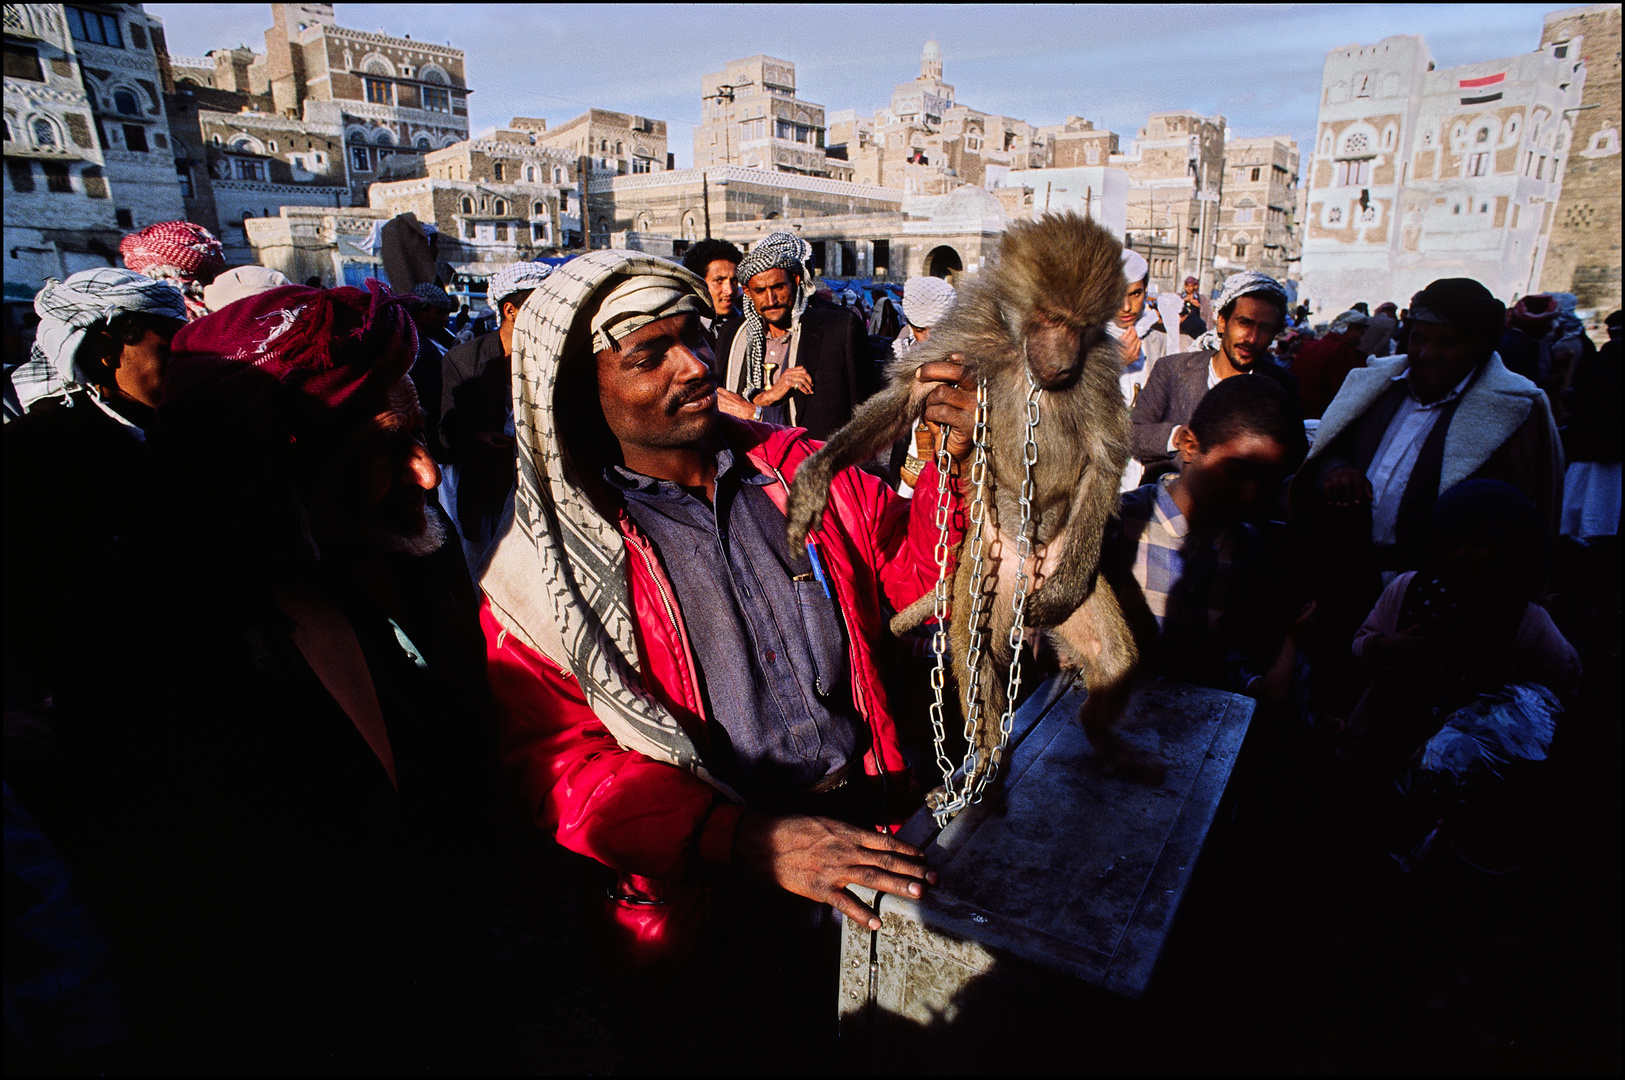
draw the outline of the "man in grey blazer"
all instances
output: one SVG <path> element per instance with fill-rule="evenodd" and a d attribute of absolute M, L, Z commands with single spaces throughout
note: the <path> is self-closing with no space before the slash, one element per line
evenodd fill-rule
<path fill-rule="evenodd" d="M 1166 471 L 1174 462 L 1176 430 L 1185 425 L 1206 392 L 1225 378 L 1247 374 L 1263 375 L 1279 383 L 1294 404 L 1299 398 L 1297 379 L 1269 358 L 1269 345 L 1287 322 L 1287 296 L 1283 287 L 1271 277 L 1255 272 L 1242 272 L 1228 278 L 1216 303 L 1215 331 L 1200 338 L 1194 351 L 1162 357 L 1152 370 L 1131 411 L 1131 450 L 1147 470 Z M 1301 436 L 1298 445 L 1290 448 L 1294 468 L 1305 450 Z"/>

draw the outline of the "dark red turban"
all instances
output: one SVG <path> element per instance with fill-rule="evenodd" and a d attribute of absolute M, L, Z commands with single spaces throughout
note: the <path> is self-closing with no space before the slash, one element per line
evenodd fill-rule
<path fill-rule="evenodd" d="M 413 298 L 393 294 L 381 282 L 369 278 L 366 291 L 352 287 L 318 289 L 297 285 L 282 286 L 240 301 L 186 325 L 171 344 L 174 372 L 181 384 L 192 382 L 202 369 L 222 366 L 250 367 L 273 377 L 276 381 L 333 409 L 343 405 L 365 387 L 382 388 L 392 385 L 408 372 L 417 356 L 417 332 L 407 310 Z"/>

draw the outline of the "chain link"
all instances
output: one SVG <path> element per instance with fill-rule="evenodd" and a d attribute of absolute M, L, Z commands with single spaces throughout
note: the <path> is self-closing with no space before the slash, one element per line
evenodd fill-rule
<path fill-rule="evenodd" d="M 966 655 L 965 700 L 966 755 L 961 767 L 967 780 L 957 793 L 953 784 L 954 767 L 946 754 L 943 711 L 946 660 L 949 646 L 946 630 L 949 590 L 947 579 L 948 544 L 946 478 L 951 461 L 945 449 L 948 429 L 944 427 L 938 454 L 939 473 L 936 554 L 939 572 L 933 607 L 938 626 L 932 645 L 937 658 L 931 679 L 934 698 L 930 709 L 937 763 L 944 776 L 944 799 L 933 812 L 939 827 L 978 799 L 996 772 L 1011 735 L 1016 697 L 1021 681 L 1021 653 L 1026 602 L 1030 580 L 1025 568 L 1031 552 L 1031 519 L 1034 494 L 1033 467 L 1038 461 L 1036 438 L 1041 390 L 1029 375 L 1023 459 L 1024 475 L 1020 493 L 1020 523 L 1016 538 L 1017 582 L 1012 599 L 1014 619 L 1008 640 L 1012 650 L 1006 708 L 999 719 L 1000 741 L 978 777 L 976 737 L 981 724 L 982 700 L 980 662 L 989 591 L 985 585 L 984 544 L 988 465 L 987 422 L 987 387 L 985 378 L 979 382 L 970 483 L 973 495 L 968 542 L 971 562 L 969 638 Z"/>

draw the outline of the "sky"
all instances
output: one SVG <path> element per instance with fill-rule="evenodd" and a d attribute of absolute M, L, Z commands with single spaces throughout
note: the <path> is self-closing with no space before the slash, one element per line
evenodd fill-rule
<path fill-rule="evenodd" d="M 1539 45 L 1543 16 L 1569 4 L 1171 5 L 655 5 L 349 4 L 334 5 L 339 25 L 461 47 L 466 51 L 472 130 L 506 124 L 511 116 L 541 116 L 555 126 L 592 106 L 663 119 L 678 168 L 692 164 L 692 133 L 700 118 L 700 77 L 733 59 L 764 53 L 795 63 L 799 96 L 833 111 L 851 108 L 868 115 L 888 104 L 893 86 L 918 76 L 921 46 L 933 37 L 942 45 L 945 81 L 955 86 L 958 104 L 1044 126 L 1078 115 L 1120 135 L 1124 151 L 1151 112 L 1184 109 L 1225 117 L 1238 138 L 1283 134 L 1311 146 L 1325 53 L 1397 34 L 1421 34 L 1440 68 L 1532 51 Z M 261 53 L 271 18 L 268 4 L 147 4 L 144 9 L 163 18 L 170 52 L 191 57 L 244 43 Z"/>

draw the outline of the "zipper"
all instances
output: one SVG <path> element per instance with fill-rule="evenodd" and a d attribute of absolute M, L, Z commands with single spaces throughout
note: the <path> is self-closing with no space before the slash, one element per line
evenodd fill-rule
<path fill-rule="evenodd" d="M 674 604 L 667 594 L 663 584 L 651 557 L 641 544 L 634 544 L 643 560 L 660 596 L 667 615 L 670 626 L 681 637 L 681 627 L 676 617 Z"/>

